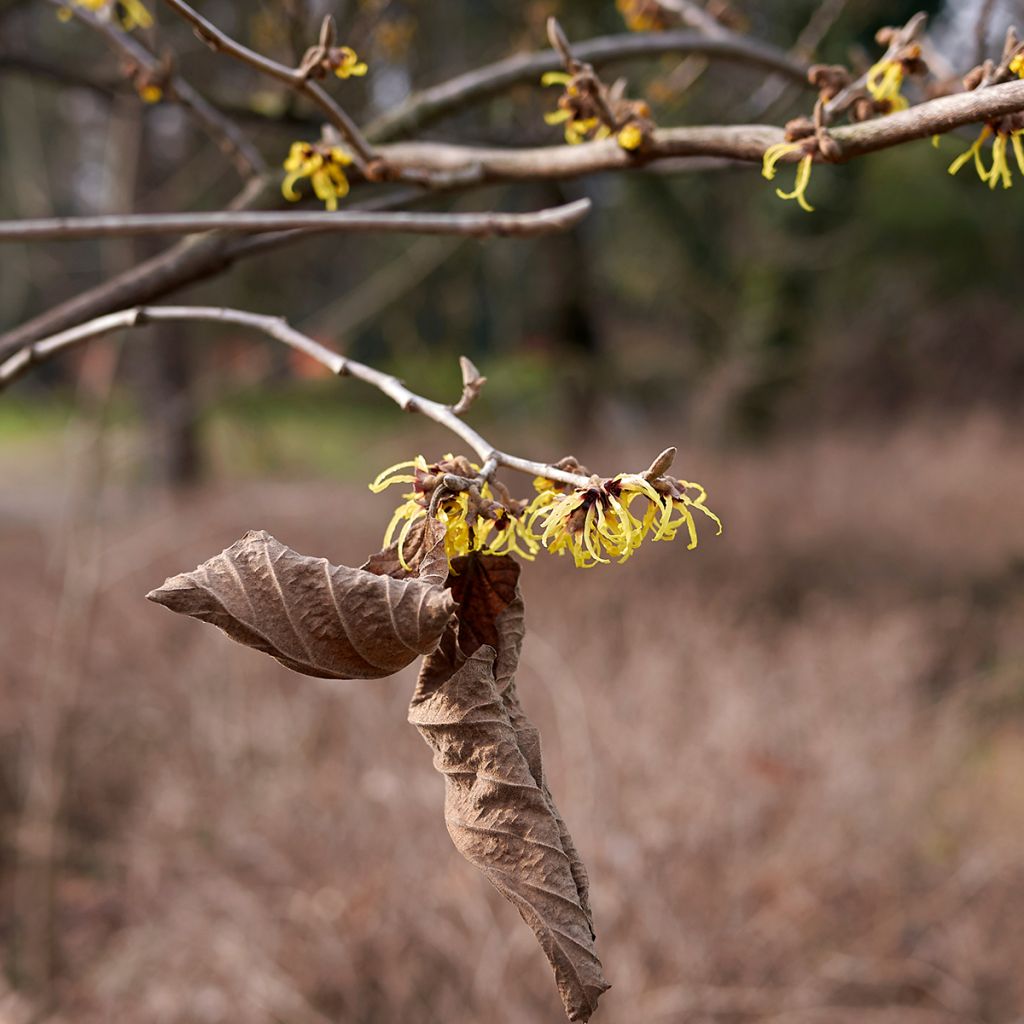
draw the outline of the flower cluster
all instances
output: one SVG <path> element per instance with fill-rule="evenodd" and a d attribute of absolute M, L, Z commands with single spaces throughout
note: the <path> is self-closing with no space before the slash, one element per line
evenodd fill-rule
<path fill-rule="evenodd" d="M 531 502 L 515 501 L 500 484 L 479 481 L 479 466 L 450 454 L 431 465 L 421 456 L 388 468 L 369 486 L 376 494 L 395 484 L 413 485 L 394 514 L 384 537 L 385 547 L 397 541 L 398 560 L 406 567 L 404 548 L 414 523 L 432 513 L 446 526 L 446 550 L 449 560 L 475 551 L 498 555 L 518 555 L 532 561 L 542 546 L 557 555 L 570 554 L 576 566 L 586 568 L 630 558 L 648 536 L 655 541 L 673 540 L 683 529 L 691 550 L 698 544 L 695 511 L 712 520 L 721 534 L 722 522 L 705 504 L 706 493 L 700 485 L 665 475 L 649 478 L 649 474 L 622 474 L 606 480 L 593 476 L 587 486 L 575 488 L 538 477 L 535 481 L 536 495 Z"/>
<path fill-rule="evenodd" d="M 536 532 L 545 548 L 558 555 L 571 554 L 576 567 L 587 568 L 607 563 L 613 558 L 625 563 L 649 535 L 655 541 L 671 541 L 685 526 L 690 551 L 697 546 L 698 538 L 693 511 L 698 510 L 714 522 L 721 534 L 721 520 L 705 506 L 706 493 L 700 485 L 666 476 L 650 481 L 640 474 L 621 474 L 605 481 L 594 477 L 588 487 L 562 491 L 549 481 L 539 477 L 535 482 L 539 494 L 527 509 L 527 528 L 532 533 Z M 633 507 L 639 498 L 647 502 L 642 514 L 635 513 Z"/>
<path fill-rule="evenodd" d="M 405 501 L 396 509 L 383 540 L 385 548 L 397 539 L 397 551 L 400 563 L 407 569 L 404 548 L 413 525 L 428 515 L 433 503 L 435 517 L 446 526 L 446 553 L 450 561 L 475 551 L 497 555 L 516 555 L 532 561 L 541 545 L 525 528 L 524 503 L 516 502 L 500 487 L 502 501 L 497 500 L 490 484 L 473 482 L 480 472 L 479 466 L 450 453 L 437 463 L 428 464 L 422 455 L 383 470 L 369 487 L 376 494 L 395 484 L 412 484 L 412 490 L 404 494 Z M 471 484 L 463 489 L 451 489 L 444 483 L 448 474 Z M 437 488 L 443 488 L 438 496 L 434 494 Z"/>
<path fill-rule="evenodd" d="M 327 209 L 333 211 L 337 209 L 338 199 L 347 196 L 350 187 L 344 169 L 352 163 L 352 157 L 340 146 L 324 143 L 316 144 L 299 141 L 292 144 L 289 154 L 282 167 L 288 172 L 282 183 L 282 194 L 290 201 L 298 201 L 301 197 L 294 187 L 300 179 L 309 178 L 315 195 L 324 202 Z"/>
<path fill-rule="evenodd" d="M 606 89 L 588 65 L 583 65 L 574 73 L 556 71 L 545 73 L 540 80 L 543 86 L 559 85 L 564 88 L 555 110 L 545 114 L 545 122 L 550 125 L 563 124 L 565 141 L 571 145 L 607 138 L 614 134 L 622 149 L 634 152 L 642 146 L 646 137 L 654 127 L 650 107 L 644 100 L 629 100 L 622 96 L 620 89 Z"/>
<path fill-rule="evenodd" d="M 543 74 L 541 80 L 542 86 L 563 85 L 563 92 L 558 101 L 557 109 L 544 115 L 545 122 L 550 125 L 564 124 L 564 140 L 571 145 L 606 138 L 611 134 L 611 127 L 601 121 L 597 107 L 588 90 L 581 88 L 577 77 L 566 72 L 554 71 Z"/>
<path fill-rule="evenodd" d="M 115 12 L 122 26 L 127 32 L 138 28 L 149 28 L 153 23 L 152 15 L 141 0 L 71 0 L 71 5 L 107 15 Z M 66 21 L 73 15 L 69 7 L 58 8 L 58 17 Z"/>
<path fill-rule="evenodd" d="M 910 104 L 901 91 L 907 76 L 925 74 L 928 69 L 921 55 L 921 46 L 912 40 L 909 22 L 906 29 L 884 28 L 876 35 L 877 42 L 888 47 L 886 54 L 869 69 L 861 83 L 854 80 L 849 70 L 841 65 L 814 64 L 808 70 L 808 81 L 819 93 L 814 117 L 797 117 L 786 125 L 785 141 L 769 146 L 763 155 L 762 176 L 769 181 L 775 179 L 778 163 L 788 157 L 800 155 L 793 189 L 787 192 L 776 187 L 776 196 L 786 200 L 795 200 L 804 211 L 814 212 L 806 196 L 815 159 L 818 155 L 826 161 L 835 159 L 840 151 L 826 129 L 833 118 L 843 114 L 855 123 L 907 109 Z"/>

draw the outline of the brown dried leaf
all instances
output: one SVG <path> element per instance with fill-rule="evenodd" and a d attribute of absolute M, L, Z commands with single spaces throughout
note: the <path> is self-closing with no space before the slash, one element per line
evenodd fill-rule
<path fill-rule="evenodd" d="M 519 567 L 510 557 L 472 556 L 455 560 L 449 583 L 459 604 L 455 623 L 449 627 L 437 649 L 425 661 L 408 717 L 435 752 L 434 765 L 446 778 L 445 819 L 455 845 L 517 909 L 533 930 L 551 965 L 569 1020 L 589 1020 L 606 985 L 596 953 L 585 869 L 552 799 L 543 774 L 539 735 L 520 707 L 513 680 L 523 639 L 523 604 L 518 588 Z"/>
<path fill-rule="evenodd" d="M 425 582 L 443 586 L 448 576 L 449 568 L 445 545 L 446 528 L 437 519 L 421 518 L 412 526 L 403 546 L 403 554 L 406 563 L 412 571 L 404 567 L 399 559 L 397 542 L 369 558 L 361 568 L 376 575 L 386 575 L 396 579 L 404 579 L 414 576 Z"/>
<path fill-rule="evenodd" d="M 326 559 L 299 555 L 263 531 L 250 531 L 240 540 L 193 571 L 170 578 L 146 597 L 161 605 L 220 627 L 234 640 L 273 656 L 288 668 L 307 675 L 333 679 L 378 678 L 392 674 L 435 649 L 451 617 L 453 598 L 440 586 L 430 533 L 421 562 L 425 578 L 396 579 L 370 571 L 329 564 Z M 440 547 L 443 557 L 443 526 Z"/>

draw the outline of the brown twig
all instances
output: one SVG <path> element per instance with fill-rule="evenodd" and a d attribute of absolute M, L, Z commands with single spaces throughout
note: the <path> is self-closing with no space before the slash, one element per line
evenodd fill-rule
<path fill-rule="evenodd" d="M 35 240 L 70 240 L 103 237 L 124 237 L 160 234 L 190 234 L 214 230 L 236 233 L 255 233 L 310 229 L 322 232 L 355 233 L 360 232 L 444 235 L 534 237 L 570 229 L 589 211 L 592 202 L 585 198 L 561 206 L 528 213 L 444 213 L 340 211 L 336 212 L 250 212 L 224 211 L 192 213 L 110 215 L 0 221 L 0 242 Z"/>
<path fill-rule="evenodd" d="M 0 363 L 0 391 L 40 363 L 90 340 L 122 330 L 156 322 L 180 321 L 210 321 L 245 327 L 261 332 L 315 360 L 335 375 L 355 378 L 374 387 L 391 399 L 403 410 L 420 414 L 455 434 L 477 454 L 485 465 L 502 467 L 577 487 L 587 486 L 589 478 L 548 464 L 520 458 L 500 451 L 462 420 L 451 407 L 416 394 L 397 378 L 344 356 L 292 327 L 282 318 L 221 307 L 184 306 L 141 306 L 111 313 L 24 347 Z"/>
<path fill-rule="evenodd" d="M 214 50 L 232 56 L 263 74 L 289 85 L 307 96 L 325 112 L 329 121 L 342 135 L 354 154 L 357 164 L 364 172 L 376 157 L 369 143 L 355 123 L 339 104 L 319 85 L 308 77 L 302 70 L 289 68 L 246 47 L 219 29 L 182 0 L 165 0 L 166 4 L 192 25 L 197 35 Z"/>

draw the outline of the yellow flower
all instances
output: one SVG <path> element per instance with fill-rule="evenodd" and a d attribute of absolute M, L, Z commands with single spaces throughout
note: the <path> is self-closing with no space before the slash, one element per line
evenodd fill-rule
<path fill-rule="evenodd" d="M 1021 137 L 1024 133 L 1024 129 L 1015 129 L 985 124 L 981 131 L 973 144 L 950 164 L 947 172 L 955 176 L 968 162 L 973 161 L 978 178 L 993 190 L 999 182 L 1006 188 L 1010 188 L 1013 183 L 1008 157 L 1011 146 L 1019 170 L 1024 176 L 1024 144 Z M 993 137 L 992 150 L 992 166 L 986 169 L 981 152 L 983 144 L 989 137 Z"/>
<path fill-rule="evenodd" d="M 337 200 L 347 195 L 349 191 L 349 183 L 343 169 L 352 163 L 352 157 L 341 147 L 307 143 L 299 141 L 292 144 L 289 154 L 283 166 L 288 173 L 282 183 L 282 194 L 290 201 L 298 201 L 302 196 L 293 188 L 299 180 L 306 177 L 310 178 L 314 192 L 325 204 L 328 210 L 335 211 L 338 205 Z"/>
<path fill-rule="evenodd" d="M 706 494 L 699 485 L 666 477 L 658 478 L 657 487 L 642 476 L 635 474 L 621 474 L 608 480 L 595 480 L 587 487 L 561 493 L 551 482 L 539 478 L 534 482 L 539 492 L 527 511 L 528 529 L 532 534 L 537 523 L 542 544 L 552 553 L 571 555 L 577 567 L 586 568 L 609 563 L 612 556 L 622 563 L 632 556 L 647 536 L 651 535 L 655 541 L 673 539 L 684 525 L 690 540 L 688 549 L 697 547 L 697 532 L 692 510 L 697 509 L 714 521 L 721 533 L 721 522 L 704 504 Z M 642 516 L 635 515 L 631 508 L 639 498 L 647 502 Z"/>
<path fill-rule="evenodd" d="M 983 182 L 987 180 L 988 174 L 981 157 L 981 147 L 985 141 L 992 133 L 992 128 L 986 124 L 973 144 L 950 164 L 947 172 L 951 175 L 956 175 L 968 161 L 973 159 L 978 176 Z"/>
<path fill-rule="evenodd" d="M 351 77 L 361 77 L 367 75 L 368 65 L 364 62 L 360 61 L 355 51 L 347 46 L 341 46 L 337 51 L 340 61 L 334 69 L 335 76 L 344 79 Z"/>
<path fill-rule="evenodd" d="M 163 91 L 161 87 L 153 84 L 142 87 L 138 92 L 139 96 L 145 103 L 150 104 L 159 103 L 163 97 Z"/>
<path fill-rule="evenodd" d="M 808 203 L 805 193 L 809 183 L 813 162 L 813 153 L 808 153 L 799 161 L 794 189 L 787 193 L 776 187 L 776 195 L 783 199 L 795 199 L 804 211 L 813 212 L 814 208 Z M 804 151 L 804 146 L 800 143 L 782 142 L 769 147 L 764 153 L 762 175 L 766 180 L 773 180 L 777 172 L 777 163 L 788 154 Z"/>
<path fill-rule="evenodd" d="M 565 124 L 564 136 L 567 143 L 571 145 L 581 144 L 586 141 L 607 138 L 612 130 L 597 117 L 585 112 L 592 109 L 592 100 L 582 94 L 575 83 L 573 76 L 565 72 L 553 71 L 544 74 L 541 79 L 542 86 L 563 85 L 564 91 L 557 110 L 549 112 L 544 115 L 545 122 L 550 125 Z"/>
<path fill-rule="evenodd" d="M 668 22 L 663 8 L 654 0 L 616 0 L 616 6 L 630 31 L 661 31 L 668 27 Z"/>
<path fill-rule="evenodd" d="M 1024 79 L 1024 53 L 1021 53 L 1012 59 L 1008 67 L 1010 72 L 1016 74 L 1021 78 Z"/>
<path fill-rule="evenodd" d="M 866 78 L 866 88 L 876 102 L 887 105 L 889 113 L 909 108 L 908 100 L 902 95 L 901 89 L 906 73 L 905 64 L 900 60 L 883 60 L 875 64 L 869 71 Z"/>
<path fill-rule="evenodd" d="M 629 151 L 636 151 L 642 145 L 644 137 L 642 128 L 635 122 L 630 122 L 618 132 L 617 140 L 620 146 Z"/>
<path fill-rule="evenodd" d="M 151 27 L 153 23 L 152 17 L 148 10 L 140 0 L 119 0 L 119 4 L 122 26 L 129 32 L 136 27 L 143 28 Z"/>
<path fill-rule="evenodd" d="M 449 560 L 477 551 L 493 555 L 516 555 L 532 561 L 540 547 L 539 541 L 526 527 L 526 519 L 520 507 L 510 508 L 496 500 L 490 484 L 485 482 L 473 491 L 459 491 L 437 502 L 436 518 L 446 526 L 446 553 Z M 403 550 L 413 525 L 428 514 L 433 492 L 447 472 L 479 473 L 481 467 L 466 460 L 457 460 L 449 453 L 438 463 L 429 465 L 422 455 L 383 470 L 369 487 L 376 494 L 395 484 L 413 484 L 413 490 L 404 494 L 405 501 L 397 508 L 385 534 L 383 544 L 385 548 L 397 539 L 399 562 L 408 569 Z"/>
<path fill-rule="evenodd" d="M 141 0 L 82 0 L 70 0 L 73 5 L 98 13 L 104 11 L 115 10 L 118 14 L 122 27 L 127 31 L 132 31 L 135 27 L 144 28 L 152 27 L 153 21 L 152 16 Z M 63 7 L 58 9 L 58 17 L 62 20 L 67 20 L 72 16 L 69 8 Z"/>

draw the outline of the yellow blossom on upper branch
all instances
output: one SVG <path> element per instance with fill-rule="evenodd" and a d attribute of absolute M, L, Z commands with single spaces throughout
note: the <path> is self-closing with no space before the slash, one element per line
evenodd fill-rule
<path fill-rule="evenodd" d="M 648 133 L 653 127 L 650 107 L 645 100 L 632 101 L 618 94 L 617 90 L 607 90 L 588 66 L 582 66 L 576 74 L 560 71 L 546 72 L 541 79 L 542 86 L 560 85 L 564 88 L 556 110 L 545 114 L 545 122 L 550 125 L 564 124 L 564 138 L 571 145 L 608 138 L 614 133 L 618 143 L 624 150 L 635 152 L 641 148 Z"/>
<path fill-rule="evenodd" d="M 137 27 L 142 28 L 147 28 L 153 25 L 153 18 L 146 6 L 139 0 L 91 0 L 71 0 L 72 6 L 81 7 L 96 13 L 115 12 L 122 26 L 127 31 L 131 31 Z M 67 7 L 58 8 L 58 15 L 63 21 L 71 17 L 71 10 Z"/>
<path fill-rule="evenodd" d="M 909 107 L 909 102 L 902 94 L 902 85 L 907 73 L 907 66 L 905 60 L 893 59 L 883 59 L 876 63 L 867 73 L 865 86 L 877 104 L 884 108 L 884 112 L 889 113 L 904 110 Z M 915 48 L 918 56 L 920 48 Z"/>
<path fill-rule="evenodd" d="M 292 146 L 283 166 L 288 173 L 282 183 L 282 194 L 290 201 L 298 201 L 302 196 L 293 188 L 300 179 L 309 177 L 316 196 L 324 202 L 327 209 L 333 211 L 337 209 L 338 199 L 346 196 L 349 191 L 349 183 L 343 169 L 352 163 L 352 157 L 341 147 L 324 143 L 315 144 L 297 141 Z"/>
<path fill-rule="evenodd" d="M 589 140 L 607 138 L 611 133 L 611 129 L 601 122 L 594 109 L 592 103 L 577 83 L 574 76 L 562 71 L 552 71 L 544 74 L 541 79 L 542 86 L 561 85 L 564 89 L 556 110 L 544 115 L 545 122 L 550 125 L 564 124 L 564 136 L 567 143 L 571 145 L 579 144 Z"/>
<path fill-rule="evenodd" d="M 921 46 L 913 40 L 914 33 L 921 29 L 924 15 L 913 18 L 903 29 L 883 28 L 876 35 L 876 40 L 887 47 L 885 55 L 870 68 L 861 82 L 854 79 L 849 69 L 842 65 L 814 64 L 808 70 L 808 81 L 819 93 L 813 117 L 802 116 L 787 122 L 784 141 L 768 147 L 763 155 L 762 175 L 769 181 L 775 178 L 779 161 L 799 154 L 794 186 L 789 193 L 777 188 L 776 193 L 781 199 L 794 200 L 806 212 L 815 210 L 806 198 L 815 159 L 831 162 L 842 158 L 842 149 L 828 132 L 834 118 L 844 114 L 854 123 L 908 109 L 909 103 L 901 91 L 907 76 L 927 73 L 927 66 L 921 55 Z"/>
<path fill-rule="evenodd" d="M 764 154 L 762 172 L 763 177 L 768 180 L 773 180 L 777 172 L 777 165 L 785 156 L 799 152 L 805 152 L 798 165 L 794 189 L 787 193 L 776 187 L 776 194 L 783 199 L 795 199 L 804 211 L 813 212 L 813 208 L 806 199 L 806 192 L 810 179 L 813 162 L 813 152 L 806 152 L 806 148 L 802 143 L 792 142 L 782 142 L 769 147 Z"/>
<path fill-rule="evenodd" d="M 355 51 L 346 45 L 336 48 L 337 57 L 335 61 L 331 61 L 334 66 L 334 74 L 338 77 L 344 79 L 351 77 L 361 77 L 367 75 L 368 65 L 359 59 Z"/>

